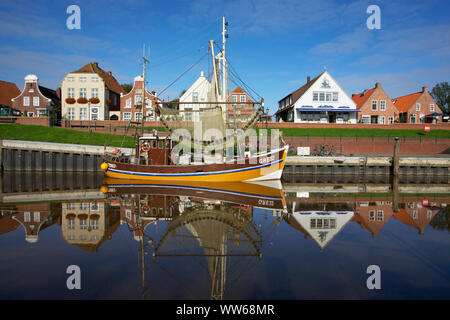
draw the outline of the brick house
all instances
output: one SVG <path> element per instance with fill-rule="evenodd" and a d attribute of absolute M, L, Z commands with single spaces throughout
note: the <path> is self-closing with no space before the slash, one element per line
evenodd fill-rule
<path fill-rule="evenodd" d="M 428 91 L 428 89 L 425 85 L 420 92 L 415 93 L 399 97 L 392 100 L 399 112 L 399 118 L 400 122 L 405 123 L 432 123 L 442 121 L 443 112 L 442 111 Z"/>
<path fill-rule="evenodd" d="M 245 90 L 244 90 L 239 86 L 233 90 L 230 94 L 227 100 L 229 102 L 251 102 L 248 104 L 229 104 L 227 108 L 227 114 L 229 121 L 233 121 L 236 116 L 236 121 L 247 121 L 247 117 L 251 115 L 254 110 L 255 106 L 254 107 L 253 101 Z"/>
<path fill-rule="evenodd" d="M 135 76 L 134 81 L 133 87 L 129 93 L 122 93 L 120 97 L 120 112 L 119 119 L 127 121 L 142 121 L 142 100 L 143 78 L 140 76 Z M 157 102 L 161 102 L 161 100 L 157 98 L 155 92 L 149 92 L 146 88 L 145 93 L 145 116 L 144 121 L 156 121 L 156 106 Z"/>
<path fill-rule="evenodd" d="M 365 90 L 361 93 L 355 94 L 352 95 L 352 100 L 357 104 L 357 109 L 361 111 L 358 116 L 358 123 L 377 124 L 392 124 L 399 118 L 399 113 L 394 104 L 382 88 L 380 83 L 377 82 L 374 88 Z"/>
<path fill-rule="evenodd" d="M 61 83 L 61 106 L 62 118 L 68 120 L 108 120 L 113 112 L 119 112 L 120 108 L 120 95 L 125 92 L 116 79 L 112 75 L 111 71 L 106 71 L 99 67 L 97 62 L 91 62 L 77 70 L 69 73 L 64 77 Z"/>
<path fill-rule="evenodd" d="M 12 108 L 19 110 L 24 113 L 29 117 L 47 117 L 52 110 L 57 113 L 60 109 L 60 100 L 56 91 L 39 85 L 37 75 L 30 74 L 25 77 L 25 83 L 24 88 L 21 93 L 12 99 Z"/>

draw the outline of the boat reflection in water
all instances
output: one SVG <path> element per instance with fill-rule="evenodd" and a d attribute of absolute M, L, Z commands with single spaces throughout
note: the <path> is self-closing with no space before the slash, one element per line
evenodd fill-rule
<path fill-rule="evenodd" d="M 226 284 L 238 279 L 229 279 L 228 274 L 239 275 L 249 270 L 248 264 L 256 263 L 262 259 L 261 249 L 264 231 L 253 220 L 254 208 L 269 209 L 274 217 L 280 217 L 287 211 L 280 181 L 272 181 L 259 184 L 239 182 L 217 183 L 208 184 L 195 182 L 185 183 L 149 182 L 115 179 L 105 179 L 102 189 L 112 204 L 120 205 L 120 210 L 124 212 L 125 220 L 137 241 L 141 242 L 142 285 L 145 293 L 145 256 L 150 250 L 154 261 L 164 258 L 199 259 L 208 274 L 210 282 L 210 299 L 223 299 Z M 168 221 L 165 230 L 159 239 L 154 239 L 151 233 L 146 231 L 150 224 L 156 224 L 161 221 Z"/>

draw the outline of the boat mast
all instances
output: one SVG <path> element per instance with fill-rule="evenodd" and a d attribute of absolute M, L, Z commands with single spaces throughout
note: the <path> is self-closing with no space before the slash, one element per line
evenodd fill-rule
<path fill-rule="evenodd" d="M 227 30 L 226 27 L 228 24 L 225 19 L 224 15 L 222 20 L 223 24 L 222 37 L 222 98 L 221 102 L 226 102 L 227 96 L 227 66 L 225 58 L 226 48 L 225 43 L 226 45 L 226 39 L 228 36 L 226 33 Z M 225 104 L 223 107 L 225 112 L 227 112 Z"/>
<path fill-rule="evenodd" d="M 149 60 L 145 57 L 145 45 L 144 43 L 143 54 L 143 58 L 142 56 L 143 62 L 143 77 L 142 95 L 141 108 L 142 106 L 141 113 L 141 137 L 143 136 L 144 128 L 144 115 L 145 109 L 144 105 L 145 101 L 145 90 L 146 92 L 145 83 L 145 78 L 146 64 Z"/>

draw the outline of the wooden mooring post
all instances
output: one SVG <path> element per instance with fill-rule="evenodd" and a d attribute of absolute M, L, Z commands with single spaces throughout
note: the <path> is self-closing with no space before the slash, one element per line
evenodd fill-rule
<path fill-rule="evenodd" d="M 394 142 L 393 161 L 393 173 L 394 177 L 398 177 L 399 173 L 399 138 L 397 137 L 396 136 Z"/>

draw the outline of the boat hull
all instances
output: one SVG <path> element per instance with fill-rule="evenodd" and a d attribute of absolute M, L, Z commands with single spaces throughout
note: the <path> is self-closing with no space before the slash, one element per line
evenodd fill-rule
<path fill-rule="evenodd" d="M 209 181 L 220 182 L 247 181 L 256 181 L 280 179 L 284 166 L 288 150 L 286 145 L 286 147 L 252 158 L 245 159 L 242 163 L 238 161 L 217 164 L 159 166 L 143 165 L 124 163 L 117 161 L 105 161 L 106 165 L 102 164 L 102 168 L 107 176 L 112 178 L 154 181 L 162 180 L 167 181 L 201 181 L 205 182 Z"/>

